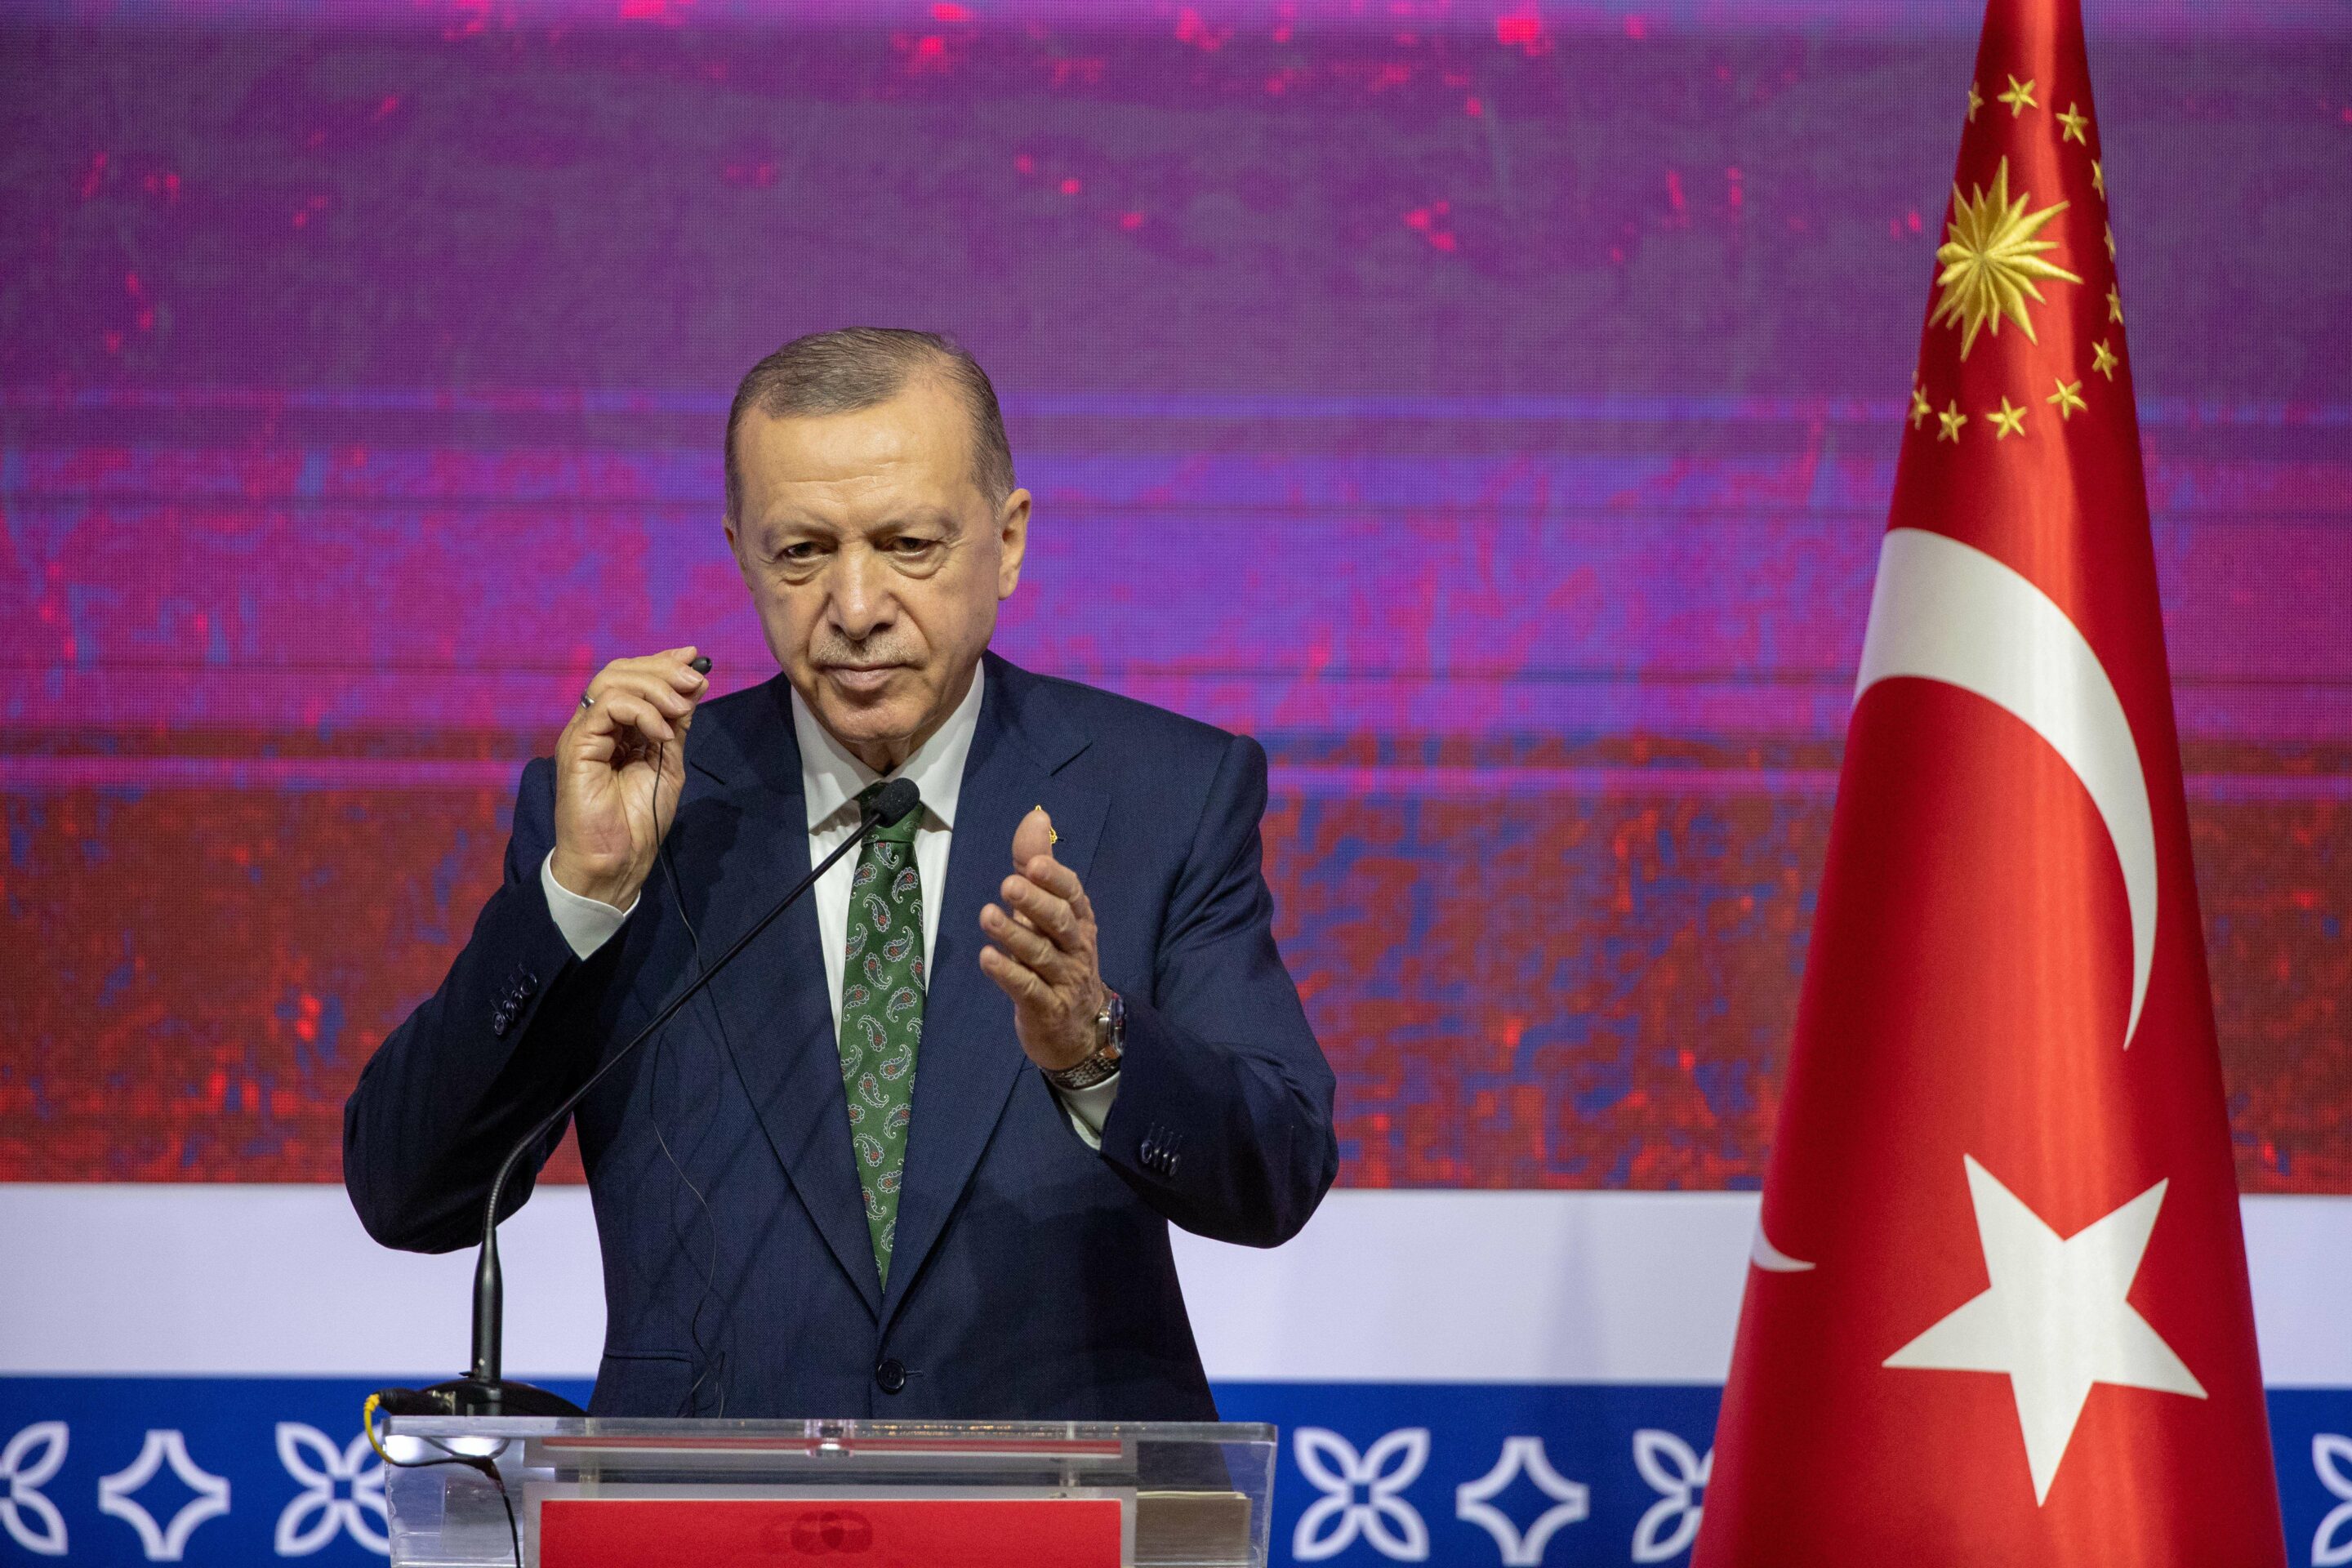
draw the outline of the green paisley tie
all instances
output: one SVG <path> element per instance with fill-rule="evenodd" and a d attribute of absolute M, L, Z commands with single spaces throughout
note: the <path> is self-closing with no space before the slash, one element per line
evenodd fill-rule
<path fill-rule="evenodd" d="M 854 873 L 845 937 L 839 1051 L 856 1160 L 877 1273 L 887 1283 L 911 1113 L 911 1095 L 926 994 L 920 879 L 913 851 L 918 812 L 910 812 L 893 826 L 879 827 L 865 841 Z M 856 797 L 862 806 L 882 789 L 877 783 Z"/>

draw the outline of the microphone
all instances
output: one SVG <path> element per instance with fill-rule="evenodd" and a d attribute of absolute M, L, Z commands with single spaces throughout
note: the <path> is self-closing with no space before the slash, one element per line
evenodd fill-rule
<path fill-rule="evenodd" d="M 910 779 L 892 779 L 866 805 L 858 828 L 745 931 L 714 963 L 699 971 L 648 1022 L 552 1110 L 517 1141 L 496 1169 L 487 1202 L 474 1286 L 471 1366 L 467 1376 L 417 1391 L 388 1390 L 382 1407 L 390 1415 L 579 1415 L 586 1413 L 551 1391 L 502 1378 L 502 1275 L 497 1249 L 498 1208 L 506 1185 L 520 1158 L 562 1121 L 600 1081 L 680 1010 L 763 931 L 839 860 L 879 827 L 894 826 L 920 805 L 919 788 Z"/>

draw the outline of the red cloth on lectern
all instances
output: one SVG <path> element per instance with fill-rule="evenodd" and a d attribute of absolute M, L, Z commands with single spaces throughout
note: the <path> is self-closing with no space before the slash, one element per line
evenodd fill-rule
<path fill-rule="evenodd" d="M 1695 1563 L 1699 1566 L 1966 1563 L 2093 1568 L 2283 1564 L 2284 1551 L 2190 853 L 2099 136 L 2074 0 L 1990 0 L 1906 429 L 1792 1053 Z M 2227 203 L 2227 193 L 2169 192 L 2174 200 Z"/>

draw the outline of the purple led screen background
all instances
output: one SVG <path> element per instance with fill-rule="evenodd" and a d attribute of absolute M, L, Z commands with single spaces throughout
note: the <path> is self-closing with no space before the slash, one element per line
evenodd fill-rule
<path fill-rule="evenodd" d="M 735 377 L 785 337 L 854 321 L 953 330 L 994 373 L 1038 510 L 1031 571 L 999 634 L 1008 656 L 1256 733 L 1276 767 L 1266 842 L 1284 948 L 1339 1075 L 1344 1180 L 1361 1185 L 1750 1186 L 1759 1181 L 1811 916 L 1854 661 L 1976 37 L 1968 5 L 713 6 L 663 0 L 539 6 L 435 1 L 403 6 L 19 5 L 0 11 L 0 753 L 8 838 L 0 909 L 0 1179 L 335 1180 L 342 1097 L 371 1048 L 436 982 L 496 875 L 514 777 L 605 658 L 694 639 L 716 655 L 722 689 L 772 672 L 719 538 L 718 431 Z M 2241 1176 L 2248 1190 L 2352 1192 L 2352 22 L 2330 6 L 2092 6 L 2088 15 Z"/>

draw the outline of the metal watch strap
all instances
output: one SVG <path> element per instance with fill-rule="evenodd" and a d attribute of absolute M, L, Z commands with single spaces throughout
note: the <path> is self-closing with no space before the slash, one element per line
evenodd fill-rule
<path fill-rule="evenodd" d="M 1065 1090 L 1075 1091 L 1092 1088 L 1117 1075 L 1121 1064 L 1126 1017 L 1123 1000 L 1117 992 L 1107 990 L 1105 1005 L 1096 1016 L 1097 1047 L 1088 1057 L 1065 1069 L 1043 1069 L 1050 1083 Z"/>

